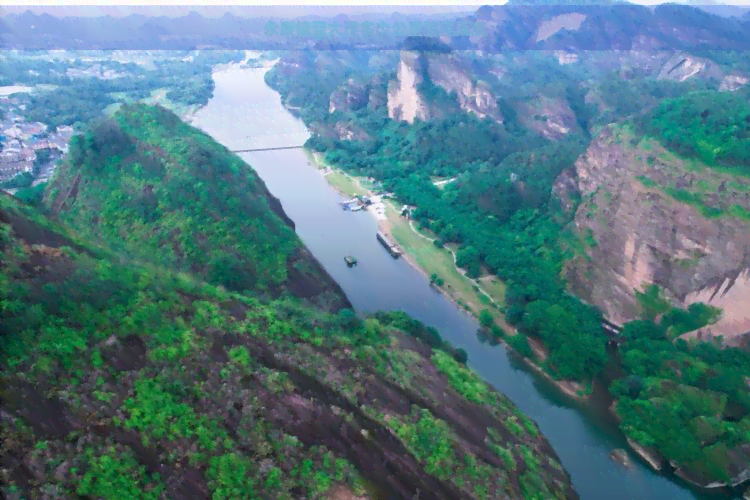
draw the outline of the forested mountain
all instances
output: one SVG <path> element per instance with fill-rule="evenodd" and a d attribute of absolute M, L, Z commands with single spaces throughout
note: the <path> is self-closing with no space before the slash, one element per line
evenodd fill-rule
<path fill-rule="evenodd" d="M 747 24 L 736 18 L 725 18 L 691 6 L 668 3 L 658 5 L 654 8 L 622 2 L 539 3 L 522 1 L 512 1 L 502 6 L 486 6 L 479 9 L 472 19 L 476 27 L 483 29 L 485 33 L 477 43 L 478 48 L 489 51 L 513 49 L 600 50 L 689 49 L 704 46 L 726 49 L 746 49 L 750 44 L 750 32 Z"/>
<path fill-rule="evenodd" d="M 279 206 L 250 168 L 213 141 L 163 109 L 133 105 L 76 139 L 64 166 L 49 188 L 43 207 L 32 207 L 5 195 L 0 196 L 0 377 L 3 493 L 13 497 L 157 499 L 314 498 L 539 498 L 576 499 L 570 480 L 536 425 L 464 366 L 465 354 L 446 345 L 434 331 L 400 313 L 381 313 L 363 320 L 346 308 L 346 298 L 303 248 Z M 298 281 L 320 285 L 318 294 L 298 293 Z"/>
<path fill-rule="evenodd" d="M 80 234 L 131 258 L 195 275 L 234 291 L 252 291 L 277 297 L 283 290 L 333 312 L 349 305 L 340 288 L 294 236 L 294 225 L 260 179 L 238 158 L 208 136 L 185 124 L 174 114 L 162 108 L 142 105 L 124 106 L 113 118 L 94 124 L 89 131 L 71 140 L 69 154 L 48 187 L 46 204 Z"/>
<path fill-rule="evenodd" d="M 3 43 L 12 47 L 192 48 L 210 46 L 273 49 L 278 61 L 265 77 L 313 133 L 307 146 L 335 168 L 373 179 L 411 210 L 412 226 L 455 254 L 455 263 L 469 278 L 498 280 L 503 286 L 503 302 L 481 311 L 485 332 L 503 340 L 559 382 L 578 383 L 585 395 L 597 381 L 608 388 L 614 414 L 635 450 L 698 486 L 734 485 L 750 475 L 750 269 L 748 153 L 750 130 L 750 18 L 721 17 L 695 7 L 667 4 L 651 8 L 620 2 L 511 2 L 438 19 L 397 17 L 364 21 L 339 17 L 318 25 L 306 18 L 287 22 L 230 15 L 209 19 L 195 13 L 177 18 L 63 18 L 27 13 L 3 18 Z M 339 288 L 297 240 L 280 207 L 253 172 L 223 148 L 162 109 L 129 105 L 72 142 L 70 153 L 37 210 L 2 197 L 2 322 L 8 388 L 0 396 L 14 418 L 3 420 L 4 443 L 17 488 L 60 488 L 86 497 L 118 483 L 129 498 L 158 496 L 233 498 L 233 491 L 252 489 L 259 498 L 286 498 L 363 491 L 362 478 L 404 498 L 428 490 L 436 498 L 575 498 L 568 480 L 537 428 L 460 365 L 463 357 L 425 328 L 400 315 L 382 314 L 363 320 L 353 317 Z M 175 95 L 191 101 L 211 94 L 204 77 Z M 349 425 L 343 436 L 331 429 Z M 442 409 L 461 408 L 459 417 Z"/>
<path fill-rule="evenodd" d="M 750 375 L 750 358 L 744 340 L 749 331 L 748 284 L 746 119 L 748 70 L 744 51 L 713 50 L 745 42 L 736 22 L 720 24 L 708 14 L 674 6 L 649 10 L 627 5 L 546 7 L 511 4 L 478 10 L 473 20 L 492 27 L 487 36 L 466 43 L 481 44 L 485 51 L 455 50 L 442 39 L 409 38 L 399 55 L 362 52 L 321 53 L 313 51 L 284 54 L 266 79 L 315 133 L 308 146 L 324 155 L 326 161 L 353 174 L 375 178 L 402 203 L 416 207 L 411 215 L 420 229 L 456 251 L 456 264 L 472 278 L 498 277 L 506 284 L 505 301 L 499 311 L 518 333 L 492 330 L 559 380 L 592 381 L 604 375 L 615 380 L 609 387 L 623 431 L 633 443 L 698 486 L 732 483 L 744 477 L 750 463 L 750 393 L 744 379 Z M 528 42 L 543 21 L 577 11 L 588 13 L 579 26 L 557 29 L 542 41 Z M 604 318 L 624 327 L 615 337 L 601 326 Z M 582 51 L 592 39 L 606 48 L 639 49 Z M 705 30 L 661 29 L 684 22 Z M 605 345 L 613 339 L 621 346 L 614 357 Z M 498 49 L 527 49 L 542 46 L 566 50 L 544 51 Z M 626 14 L 639 21 L 619 27 Z M 438 189 L 435 178 L 453 180 Z M 650 38 L 651 47 L 631 45 Z"/>

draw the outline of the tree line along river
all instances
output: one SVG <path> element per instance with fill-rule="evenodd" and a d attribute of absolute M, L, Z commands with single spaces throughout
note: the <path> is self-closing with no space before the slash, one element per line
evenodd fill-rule
<path fill-rule="evenodd" d="M 633 466 L 626 468 L 614 462 L 609 455 L 615 448 L 627 448 L 627 442 L 601 406 L 577 404 L 566 398 L 555 386 L 532 373 L 504 347 L 485 344 L 477 336 L 478 323 L 430 286 L 428 278 L 401 259 L 395 261 L 376 240 L 377 222 L 368 212 L 353 213 L 340 209 L 341 196 L 329 186 L 321 172 L 309 165 L 304 151 L 291 149 L 240 154 L 255 170 L 295 223 L 298 235 L 343 289 L 357 311 L 402 310 L 439 331 L 442 337 L 468 352 L 470 366 L 487 381 L 508 397 L 526 414 L 535 420 L 558 454 L 582 500 L 679 500 L 727 498 L 726 494 L 691 489 L 674 477 L 655 472 L 638 457 L 628 450 Z M 193 117 L 192 122 L 231 150 L 271 148 L 302 144 L 310 136 L 306 127 L 282 106 L 279 96 L 264 83 L 264 68 L 243 69 L 235 66 L 213 73 L 216 85 L 213 99 Z M 356 255 L 359 264 L 350 269 L 343 260 L 346 255 Z"/>

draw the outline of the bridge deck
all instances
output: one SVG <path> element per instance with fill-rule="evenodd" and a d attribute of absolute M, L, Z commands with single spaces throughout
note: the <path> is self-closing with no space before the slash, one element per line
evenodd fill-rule
<path fill-rule="evenodd" d="M 297 146 L 285 146 L 277 147 L 259 148 L 232 150 L 233 154 L 234 153 L 259 152 L 264 151 L 283 150 L 294 149 L 299 149 L 304 147 L 304 145 L 299 145 Z"/>

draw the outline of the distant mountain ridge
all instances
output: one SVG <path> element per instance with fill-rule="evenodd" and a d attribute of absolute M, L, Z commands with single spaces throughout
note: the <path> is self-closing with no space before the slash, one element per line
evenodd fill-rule
<path fill-rule="evenodd" d="M 123 17 L 56 17 L 47 13 L 37 14 L 30 11 L 5 16 L 2 21 L 2 47 L 20 49 L 111 49 L 120 48 L 143 49 L 192 49 L 201 47 L 262 49 L 297 49 L 314 47 L 317 42 L 329 47 L 394 49 L 408 36 L 430 36 L 446 38 L 453 46 L 493 51 L 518 49 L 609 50 L 692 48 L 699 47 L 741 50 L 750 49 L 750 19 L 739 6 L 662 4 L 654 7 L 619 2 L 605 3 L 599 2 L 553 3 L 520 1 L 498 6 L 484 6 L 472 13 L 356 14 L 348 15 L 337 12 L 337 16 L 311 15 L 290 19 L 269 15 L 248 18 L 227 12 L 220 17 L 206 17 L 195 11 L 176 17 L 133 14 Z M 726 17 L 734 11 L 735 17 Z"/>
<path fill-rule="evenodd" d="M 750 46 L 750 24 L 745 20 L 723 18 L 692 6 L 671 4 L 664 4 L 653 8 L 627 3 L 614 3 L 609 5 L 561 4 L 551 5 L 509 4 L 491 7 L 487 6 L 479 8 L 473 17 L 473 22 L 485 28 L 486 32 L 482 39 L 472 40 L 478 48 L 491 52 L 516 49 L 596 50 L 686 49 L 699 47 L 744 50 Z"/>

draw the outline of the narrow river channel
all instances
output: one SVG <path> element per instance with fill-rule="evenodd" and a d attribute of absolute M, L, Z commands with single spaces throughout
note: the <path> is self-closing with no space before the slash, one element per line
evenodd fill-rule
<path fill-rule="evenodd" d="M 377 223 L 368 212 L 346 212 L 338 205 L 342 198 L 326 182 L 321 172 L 310 166 L 302 150 L 283 150 L 242 154 L 243 158 L 254 168 L 294 222 L 299 236 L 341 286 L 358 311 L 403 310 L 426 324 L 437 328 L 443 337 L 468 352 L 470 366 L 536 421 L 558 454 L 582 500 L 675 500 L 727 498 L 689 489 L 675 479 L 656 473 L 631 452 L 634 467 L 625 469 L 608 458 L 613 449 L 627 447 L 625 440 L 611 421 L 595 410 L 571 403 L 553 386 L 528 371 L 501 346 L 484 345 L 477 337 L 477 322 L 429 286 L 428 279 L 405 261 L 392 259 L 376 240 Z M 216 85 L 214 97 L 194 118 L 193 123 L 232 150 L 301 144 L 310 136 L 304 124 L 282 107 L 279 96 L 264 84 L 264 70 L 233 67 L 214 74 Z M 349 254 L 356 256 L 360 263 L 350 270 L 342 259 Z"/>

